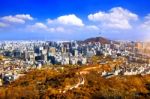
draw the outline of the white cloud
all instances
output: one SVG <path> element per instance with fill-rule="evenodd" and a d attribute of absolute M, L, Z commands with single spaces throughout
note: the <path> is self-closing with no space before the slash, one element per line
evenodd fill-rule
<path fill-rule="evenodd" d="M 18 14 L 14 16 L 11 15 L 2 17 L 1 20 L 5 22 L 16 23 L 23 24 L 27 21 L 25 20 L 33 20 L 33 18 L 28 14 Z"/>
<path fill-rule="evenodd" d="M 58 24 L 66 25 L 79 26 L 84 26 L 84 25 L 81 19 L 77 17 L 77 16 L 73 14 L 71 14 L 67 15 L 61 16 L 56 19 L 53 20 L 49 19 L 47 20 L 49 24 L 53 24 L 51 23 Z"/>
<path fill-rule="evenodd" d="M 93 25 L 89 25 L 85 27 L 88 29 L 93 30 L 99 30 L 99 28 L 97 26 Z"/>
<path fill-rule="evenodd" d="M 44 24 L 39 22 L 37 23 L 35 23 L 32 27 L 34 28 L 45 29 L 49 28 Z"/>
<path fill-rule="evenodd" d="M 150 15 L 149 13 L 146 17 L 145 15 L 145 19 L 150 20 Z"/>
<path fill-rule="evenodd" d="M 34 32 L 64 32 L 64 28 L 62 27 L 50 27 L 43 23 L 39 22 L 36 23 L 32 25 L 29 25 L 27 26 L 27 30 Z"/>
<path fill-rule="evenodd" d="M 148 14 L 148 15 L 144 17 L 144 21 L 142 21 L 142 22 L 138 27 L 139 31 L 145 36 L 143 37 L 141 37 L 148 41 L 150 41 L 149 37 L 150 39 L 150 14 Z"/>
<path fill-rule="evenodd" d="M 28 25 L 27 27 L 27 30 L 34 32 L 35 31 L 41 31 L 45 30 L 43 31 L 48 31 L 48 27 L 44 24 L 40 22 L 38 22 L 32 25 Z"/>
<path fill-rule="evenodd" d="M 19 14 L 15 16 L 17 18 L 27 20 L 33 20 L 33 16 L 32 18 L 29 14 Z"/>
<path fill-rule="evenodd" d="M 9 25 L 2 22 L 0 22 L 0 28 L 3 27 L 7 27 Z"/>
<path fill-rule="evenodd" d="M 142 28 L 146 29 L 150 29 L 150 20 L 148 20 L 144 22 L 141 26 Z"/>
<path fill-rule="evenodd" d="M 54 20 L 50 19 L 47 19 L 47 23 L 49 24 L 53 24 Z"/>
<path fill-rule="evenodd" d="M 66 15 L 55 18 L 57 19 L 50 20 L 52 19 L 47 19 L 47 23 L 44 23 L 38 22 L 32 25 L 28 25 L 27 28 L 27 30 L 33 32 L 48 33 L 59 33 L 70 34 L 74 34 L 78 33 L 77 34 L 82 32 L 83 33 L 94 32 L 99 30 L 99 28 L 97 26 L 93 25 L 84 25 L 81 19 L 77 17 L 73 14 L 68 14 L 70 15 Z"/>
<path fill-rule="evenodd" d="M 108 28 L 121 29 L 131 29 L 132 27 L 130 23 L 130 21 L 134 21 L 138 19 L 138 16 L 135 14 L 126 9 L 124 9 L 120 7 L 116 7 L 111 9 L 110 8 L 109 12 L 103 12 L 101 11 L 97 13 L 88 15 L 88 19 L 94 22 L 99 22 L 102 27 L 104 28 Z"/>
<path fill-rule="evenodd" d="M 26 22 L 22 19 L 21 19 L 11 16 L 6 16 L 1 18 L 3 19 L 1 20 L 13 23 L 19 23 L 24 24 Z"/>
<path fill-rule="evenodd" d="M 58 32 L 64 32 L 65 31 L 63 27 L 56 27 L 55 31 L 56 30 Z"/>
<path fill-rule="evenodd" d="M 148 14 L 148 15 L 144 17 L 144 22 L 141 24 L 141 28 L 146 30 L 150 30 L 150 14 Z"/>

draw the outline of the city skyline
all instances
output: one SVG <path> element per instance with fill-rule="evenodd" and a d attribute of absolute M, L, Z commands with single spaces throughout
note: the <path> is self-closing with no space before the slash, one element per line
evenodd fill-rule
<path fill-rule="evenodd" d="M 74 1 L 64 0 L 54 0 L 56 1 L 48 0 L 43 1 L 41 0 L 32 0 L 28 1 L 24 0 L 21 1 L 17 0 L 7 1 L 9 0 L 1 0 L 0 9 L 1 7 L 0 16 L 0 40 L 82 40 L 91 37 L 102 36 L 110 39 L 117 40 L 148 40 L 150 36 L 149 32 L 150 30 L 149 25 L 150 27 L 150 5 L 147 0 L 141 0 L 137 3 L 135 0 L 131 1 L 127 0 L 128 1 L 120 0 L 94 0 L 82 1 L 78 0 Z"/>

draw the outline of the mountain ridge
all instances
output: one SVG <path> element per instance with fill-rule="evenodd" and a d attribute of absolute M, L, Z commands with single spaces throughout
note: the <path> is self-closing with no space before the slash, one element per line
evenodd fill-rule
<path fill-rule="evenodd" d="M 80 43 L 87 43 L 91 42 L 92 43 L 99 42 L 103 44 L 110 44 L 111 40 L 108 39 L 103 37 L 90 37 L 92 38 L 88 38 L 82 41 L 77 41 Z"/>

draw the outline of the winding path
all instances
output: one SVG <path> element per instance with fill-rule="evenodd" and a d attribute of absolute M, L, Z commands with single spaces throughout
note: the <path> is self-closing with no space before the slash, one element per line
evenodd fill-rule
<path fill-rule="evenodd" d="M 79 80 L 79 81 L 77 84 L 64 88 L 64 90 L 60 92 L 65 93 L 68 92 L 66 91 L 72 90 L 79 87 L 80 85 L 84 85 L 85 81 L 83 76 L 81 75 L 82 76 L 78 78 Z"/>
<path fill-rule="evenodd" d="M 96 67 L 88 67 L 84 69 L 79 72 L 76 73 L 80 76 L 78 76 L 78 80 L 79 80 L 77 84 L 71 86 L 67 86 L 62 90 L 60 90 L 61 93 L 65 93 L 70 90 L 72 90 L 76 88 L 80 87 L 80 86 L 85 84 L 85 79 L 83 75 L 86 74 L 88 74 L 90 70 L 101 68 L 98 66 L 94 66 Z"/>

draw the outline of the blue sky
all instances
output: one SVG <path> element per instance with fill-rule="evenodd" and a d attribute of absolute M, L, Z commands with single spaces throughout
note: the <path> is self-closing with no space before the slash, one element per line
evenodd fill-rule
<path fill-rule="evenodd" d="M 112 39 L 121 40 L 148 40 L 150 36 L 150 5 L 149 0 L 92 0 L 0 0 L 0 36 L 0 40 L 61 40 L 84 39 L 90 37 L 101 36 Z"/>

